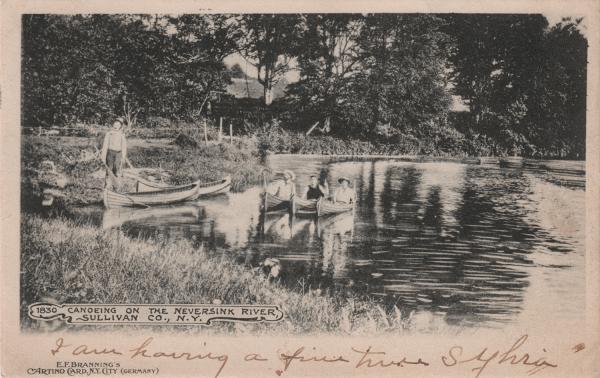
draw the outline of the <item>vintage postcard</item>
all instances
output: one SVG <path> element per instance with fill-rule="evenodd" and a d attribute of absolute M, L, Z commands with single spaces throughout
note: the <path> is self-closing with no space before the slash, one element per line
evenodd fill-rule
<path fill-rule="evenodd" d="M 1 26 L 2 97 L 1 158 L 1 375 L 8 377 L 128 376 L 133 377 L 346 377 L 350 376 L 487 377 L 600 377 L 600 291 L 599 90 L 600 4 L 596 1 L 358 1 L 342 2 L 108 1 L 2 1 Z"/>

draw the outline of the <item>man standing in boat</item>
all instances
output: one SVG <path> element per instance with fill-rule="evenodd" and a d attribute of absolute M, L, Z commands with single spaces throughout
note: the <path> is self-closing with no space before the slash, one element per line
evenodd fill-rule
<path fill-rule="evenodd" d="M 274 196 L 287 200 L 291 198 L 296 192 L 294 180 L 295 179 L 295 175 L 292 171 L 288 170 L 284 170 L 283 175 L 283 182 L 279 183 Z"/>
<path fill-rule="evenodd" d="M 340 186 L 336 190 L 333 197 L 333 202 L 338 203 L 351 204 L 355 202 L 356 198 L 356 194 L 354 190 L 349 187 L 350 181 L 347 177 L 342 177 L 338 179 Z"/>
<path fill-rule="evenodd" d="M 105 188 L 110 184 L 111 188 L 114 187 L 113 178 L 121 177 L 122 173 L 123 164 L 127 163 L 131 168 L 132 166 L 127 157 L 127 142 L 122 129 L 124 122 L 123 118 L 119 117 L 114 121 L 111 130 L 106 133 L 101 152 L 101 158 L 106 170 Z"/>
<path fill-rule="evenodd" d="M 321 183 L 315 175 L 311 175 L 310 178 L 310 182 L 304 195 L 307 200 L 318 200 L 323 197 L 326 197 L 329 193 L 327 182 Z"/>

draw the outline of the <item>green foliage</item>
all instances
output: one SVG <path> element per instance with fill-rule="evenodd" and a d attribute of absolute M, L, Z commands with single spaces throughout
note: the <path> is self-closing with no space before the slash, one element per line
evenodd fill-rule
<path fill-rule="evenodd" d="M 450 99 L 445 87 L 445 77 L 447 36 L 439 31 L 442 24 L 441 19 L 427 15 L 373 15 L 367 19 L 359 41 L 361 48 L 361 61 L 365 68 L 358 77 L 355 84 L 358 102 L 355 107 L 357 111 L 354 115 L 362 114 L 361 121 L 368 125 L 371 133 L 377 124 L 391 124 L 393 128 L 418 136 L 433 124 L 443 123 L 450 106 Z"/>
<path fill-rule="evenodd" d="M 339 130 L 347 120 L 347 110 L 343 103 L 356 95 L 350 89 L 352 78 L 359 68 L 358 51 L 357 42 L 363 22 L 360 16 L 352 15 L 329 14 L 325 15 L 312 14 L 303 16 L 303 27 L 299 41 L 294 47 L 294 52 L 298 59 L 298 65 L 300 72 L 300 80 L 289 87 L 288 93 L 293 118 L 299 119 L 298 126 L 305 128 L 317 121 L 324 121 L 325 117 L 330 117 Z"/>
<path fill-rule="evenodd" d="M 122 115 L 125 102 L 140 110 L 140 118 L 155 116 L 190 120 L 197 117 L 198 104 L 212 91 L 222 91 L 229 80 L 222 59 L 233 51 L 236 37 L 220 16 L 189 16 L 173 17 L 126 15 L 24 15 L 23 20 L 23 122 L 30 125 L 58 125 L 77 122 L 104 123 L 116 115 Z"/>
<path fill-rule="evenodd" d="M 258 82 L 264 87 L 264 95 L 263 100 L 265 105 L 270 105 L 273 99 L 273 87 L 289 69 L 289 64 L 292 52 L 290 48 L 297 38 L 301 18 L 296 15 L 250 14 L 245 14 L 235 18 L 242 36 L 240 40 L 240 50 L 246 59 L 256 67 Z"/>
<path fill-rule="evenodd" d="M 542 15 L 453 15 L 445 17 L 449 20 L 446 32 L 454 37 L 455 47 L 449 57 L 454 67 L 452 78 L 455 85 L 455 93 L 467 100 L 472 118 L 473 130 L 486 135 L 495 141 L 495 152 L 499 154 L 513 154 L 529 156 L 584 157 L 586 70 L 587 42 L 578 29 L 581 20 L 574 21 L 567 19 L 549 29 L 547 21 Z"/>
<path fill-rule="evenodd" d="M 286 128 L 305 131 L 318 121 L 324 134 L 376 140 L 383 130 L 421 141 L 418 151 L 437 151 L 452 139 L 458 146 L 445 148 L 470 154 L 477 150 L 496 155 L 584 158 L 585 152 L 587 39 L 581 34 L 581 20 L 566 19 L 550 28 L 544 15 L 327 14 L 272 15 L 268 14 L 221 15 L 23 15 L 22 104 L 23 125 L 44 126 L 84 123 L 101 124 L 125 112 L 124 104 L 138 111 L 139 125 L 166 129 L 200 121 L 201 117 L 227 117 L 240 131 L 246 121 L 259 125 L 278 118 Z M 237 52 L 257 68 L 258 78 L 247 81 L 241 67 L 226 68 L 222 59 Z M 451 93 L 459 96 L 469 105 L 468 121 L 449 122 Z M 282 97 L 276 96 L 286 86 L 285 73 L 296 67 L 300 77 Z M 262 107 L 257 98 L 238 98 L 258 89 L 262 91 Z M 222 94 L 233 79 L 233 96 Z"/>
<path fill-rule="evenodd" d="M 377 14 L 364 17 L 348 15 L 306 15 L 306 28 L 299 56 L 301 80 L 290 88 L 290 95 L 295 97 L 294 105 L 298 112 L 311 114 L 310 123 L 330 117 L 334 132 L 373 136 L 378 125 L 389 124 L 393 128 L 415 136 L 433 122 L 443 122 L 449 109 L 450 99 L 445 87 L 445 73 L 447 49 L 447 36 L 439 31 L 442 21 L 436 17 L 420 15 L 384 15 Z"/>
<path fill-rule="evenodd" d="M 490 141 L 484 138 L 471 136 L 470 138 L 451 127 L 444 125 L 432 125 L 418 138 L 400 131 L 394 130 L 386 135 L 374 135 L 367 140 L 356 137 L 322 136 L 308 136 L 303 133 L 289 131 L 276 124 L 271 123 L 258 127 L 253 127 L 253 136 L 258 142 L 258 148 L 262 151 L 269 151 L 273 153 L 312 154 L 339 155 L 426 155 L 446 157 L 457 157 L 490 155 Z"/>

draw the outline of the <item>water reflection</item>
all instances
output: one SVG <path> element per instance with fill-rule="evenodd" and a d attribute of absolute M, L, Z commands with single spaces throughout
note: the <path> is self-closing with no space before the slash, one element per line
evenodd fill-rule
<path fill-rule="evenodd" d="M 213 251 L 229 251 L 240 263 L 256 266 L 269 257 L 280 259 L 282 267 L 281 282 L 285 285 L 326 289 L 332 295 L 366 295 L 379 298 L 387 305 L 429 313 L 452 324 L 495 326 L 541 314 L 566 318 L 581 318 L 584 311 L 584 190 L 558 186 L 545 179 L 543 170 L 513 169 L 436 162 L 415 163 L 390 160 L 336 161 L 314 158 L 278 157 L 270 161 L 273 170 L 293 169 L 297 176 L 297 191 L 302 194 L 310 175 L 325 170 L 329 175 L 329 183 L 334 190 L 337 177 L 345 176 L 354 182 L 357 194 L 356 212 L 320 219 L 290 217 L 285 213 L 263 216 L 259 213 L 260 189 L 255 187 L 247 191 L 173 208 L 132 210 L 103 213 L 104 227 L 120 227 L 132 237 L 186 238 Z M 569 170 L 562 164 L 560 174 L 578 178 L 577 169 Z"/>

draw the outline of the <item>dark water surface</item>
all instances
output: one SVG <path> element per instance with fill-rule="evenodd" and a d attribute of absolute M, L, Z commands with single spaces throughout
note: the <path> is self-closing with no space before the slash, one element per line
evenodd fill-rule
<path fill-rule="evenodd" d="M 585 310 L 584 243 L 585 200 L 583 162 L 550 162 L 520 167 L 433 162 L 420 163 L 386 160 L 343 161 L 320 157 L 274 156 L 268 164 L 275 172 L 290 168 L 296 173 L 297 190 L 303 192 L 310 174 L 328 173 L 330 187 L 334 190 L 339 176 L 348 176 L 354 183 L 358 199 L 355 214 L 345 214 L 316 221 L 308 218 L 289 219 L 288 214 L 276 214 L 261 218 L 258 212 L 260 188 L 176 207 L 138 210 L 130 209 L 104 211 L 97 208 L 80 209 L 81 213 L 107 228 L 120 227 L 131 236 L 151 236 L 158 239 L 185 238 L 212 251 L 221 251 L 225 247 L 241 263 L 256 266 L 269 257 L 279 259 L 282 267 L 281 282 L 291 287 L 320 288 L 332 295 L 372 296 L 389 306 L 395 305 L 453 325 L 494 327 L 542 316 L 548 321 L 582 319 Z"/>

